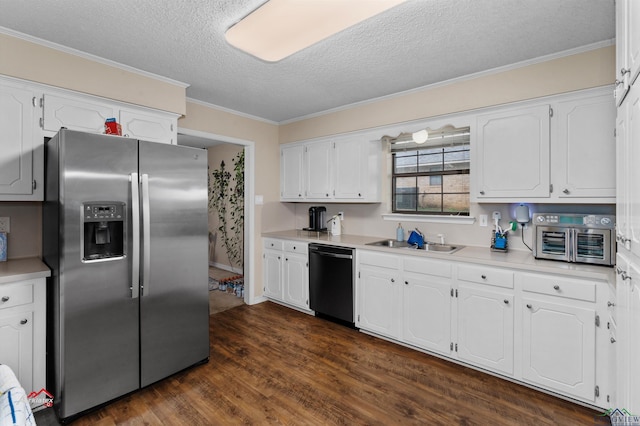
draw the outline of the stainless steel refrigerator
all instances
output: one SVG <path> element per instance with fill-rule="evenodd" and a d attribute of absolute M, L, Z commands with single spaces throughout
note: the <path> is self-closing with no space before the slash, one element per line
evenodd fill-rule
<path fill-rule="evenodd" d="M 43 258 L 53 272 L 48 290 L 49 323 L 49 375 L 48 390 L 54 394 L 54 407 L 60 419 L 66 419 L 162 379 L 185 368 L 207 360 L 209 356 L 207 157 L 205 150 L 149 142 L 114 136 L 90 134 L 63 129 L 46 144 L 46 185 L 43 209 Z"/>

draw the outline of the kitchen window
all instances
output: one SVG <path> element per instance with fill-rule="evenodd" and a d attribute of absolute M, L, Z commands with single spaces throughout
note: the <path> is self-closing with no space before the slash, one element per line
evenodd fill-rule
<path fill-rule="evenodd" d="M 403 134 L 391 141 L 392 161 L 392 213 L 431 215 L 455 215 L 468 216 L 470 204 L 470 149 L 469 128 L 444 128 L 437 131 L 428 131 L 428 138 L 422 143 L 416 143 L 410 134 Z"/>

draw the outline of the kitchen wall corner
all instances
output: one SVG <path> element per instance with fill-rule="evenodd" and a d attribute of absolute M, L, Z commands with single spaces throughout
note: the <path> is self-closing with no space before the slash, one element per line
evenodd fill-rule
<path fill-rule="evenodd" d="M 32 257 L 41 257 L 42 253 L 42 203 L 38 202 L 0 202 L 0 217 L 10 217 L 10 232 L 7 236 L 8 254 L 8 259 L 12 259 Z"/>

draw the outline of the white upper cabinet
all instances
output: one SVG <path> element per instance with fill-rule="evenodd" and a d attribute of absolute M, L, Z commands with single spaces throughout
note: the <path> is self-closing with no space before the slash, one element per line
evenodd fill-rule
<path fill-rule="evenodd" d="M 615 167 L 616 155 L 615 130 L 616 109 L 610 92 L 599 96 L 591 96 L 555 103 L 552 121 L 551 171 L 553 190 L 559 198 L 610 198 L 612 203 L 616 196 Z"/>
<path fill-rule="evenodd" d="M 549 105 L 543 105 L 525 108 L 509 108 L 477 117 L 475 166 L 476 198 L 522 198 L 525 193 L 528 198 L 549 197 Z"/>
<path fill-rule="evenodd" d="M 286 144 L 281 147 L 281 201 L 326 202 L 380 202 L 380 170 L 381 146 L 361 135 L 350 135 L 308 142 L 301 142 Z"/>
<path fill-rule="evenodd" d="M 104 125 L 107 118 L 117 118 L 117 110 L 114 106 L 104 102 L 73 97 L 67 97 L 44 94 L 44 130 L 56 132 L 63 127 L 72 130 L 95 133 L 104 133 Z"/>
<path fill-rule="evenodd" d="M 39 98 L 37 93 L 25 86 L 15 84 L 0 82 L 0 132 L 2 136 L 0 140 L 0 201 L 37 201 L 43 199 L 43 145 L 44 141 L 40 134 L 38 126 L 39 109 L 36 105 Z"/>
<path fill-rule="evenodd" d="M 611 98 L 609 88 L 599 88 L 545 99 L 544 103 L 528 102 L 526 106 L 506 106 L 477 117 L 472 157 L 472 201 L 481 202 L 592 203 L 614 203 L 616 194 L 615 103 Z"/>
<path fill-rule="evenodd" d="M 280 167 L 281 185 L 281 201 L 300 201 L 304 200 L 304 177 L 303 173 L 304 161 L 304 145 L 289 145 L 281 147 L 281 163 Z"/>
<path fill-rule="evenodd" d="M 164 117 L 157 114 L 150 114 L 126 109 L 122 109 L 119 114 L 120 120 L 119 120 L 122 127 L 122 135 L 132 138 L 154 142 L 176 144 L 176 130 L 175 132 L 176 120 L 174 117 Z"/>

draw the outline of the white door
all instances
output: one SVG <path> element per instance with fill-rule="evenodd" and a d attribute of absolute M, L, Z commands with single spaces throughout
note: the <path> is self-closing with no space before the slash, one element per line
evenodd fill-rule
<path fill-rule="evenodd" d="M 616 153 L 614 130 L 616 111 L 614 100 L 608 94 L 585 99 L 581 99 L 557 103 L 555 110 L 553 126 L 552 149 L 551 159 L 553 163 L 552 172 L 554 191 L 561 198 L 588 197 L 593 198 L 607 198 L 614 199 L 616 187 L 615 175 Z"/>
<path fill-rule="evenodd" d="M 331 177 L 331 166 L 333 150 L 332 149 L 332 144 L 330 140 L 306 145 L 305 159 L 307 189 L 306 196 L 310 199 L 318 199 L 322 200 L 332 198 Z"/>
<path fill-rule="evenodd" d="M 31 91 L 17 87 L 2 85 L 0 89 L 0 131 L 2 135 L 0 141 L 0 194 L 23 195 L 31 195 L 33 190 L 33 152 L 35 147 L 34 132 L 36 125 L 34 121 L 35 112 L 34 99 L 35 94 Z M 38 183 L 43 186 L 43 181 Z"/>
<path fill-rule="evenodd" d="M 134 111 L 124 110 L 120 110 L 120 123 L 122 127 L 122 135 L 132 138 L 137 139 L 155 142 L 171 144 L 177 144 L 176 140 L 177 126 L 175 118 L 163 117 L 156 115 L 149 115 Z"/>
<path fill-rule="evenodd" d="M 535 384 L 539 384 L 549 389 L 555 389 L 566 395 L 573 396 L 586 401 L 595 401 L 595 310 L 578 307 L 573 304 L 565 304 L 560 300 L 552 302 L 527 298 L 523 298 L 522 338 L 523 344 L 522 374 L 524 380 Z"/>
<path fill-rule="evenodd" d="M 335 165 L 334 180 L 335 199 L 358 199 L 363 198 L 363 173 L 364 169 L 363 162 L 363 156 L 367 156 L 363 151 L 361 141 L 357 139 L 334 141 L 334 167 Z"/>
<path fill-rule="evenodd" d="M 401 314 L 400 299 L 401 284 L 397 276 L 397 272 L 391 269 L 368 267 L 362 266 L 360 272 L 358 324 L 359 328 L 397 339 L 400 333 Z"/>
<path fill-rule="evenodd" d="M 289 253 L 284 253 L 283 272 L 284 294 L 284 302 L 305 309 L 309 309 L 308 300 L 308 293 L 309 289 L 308 278 L 308 269 L 307 256 Z"/>
<path fill-rule="evenodd" d="M 511 198 L 521 200 L 525 198 L 549 197 L 549 145 L 550 141 L 549 124 L 549 105 L 524 108 L 511 108 L 477 117 L 477 144 L 475 153 L 477 186 L 475 197 L 480 198 Z"/>
<path fill-rule="evenodd" d="M 451 281 L 427 275 L 406 273 L 402 284 L 403 288 L 403 308 L 403 340 L 424 349 L 450 354 L 451 332 Z"/>
<path fill-rule="evenodd" d="M 461 284 L 458 289 L 457 308 L 457 352 L 460 359 L 468 361 L 474 364 L 483 366 L 495 371 L 513 374 L 514 354 L 514 345 L 513 341 L 514 327 L 513 295 L 505 292 L 487 290 L 479 286 Z"/>
<path fill-rule="evenodd" d="M 263 259 L 264 261 L 263 268 L 264 274 L 263 278 L 264 282 L 264 296 L 273 298 L 281 301 L 283 297 L 282 284 L 282 252 L 277 251 L 265 250 Z"/>
<path fill-rule="evenodd" d="M 62 127 L 69 128 L 67 129 L 95 133 L 104 133 L 104 126 L 106 118 L 117 118 L 118 111 L 112 106 L 108 104 L 94 101 L 73 98 L 69 98 L 53 95 L 44 95 L 44 129 L 56 132 Z"/>
<path fill-rule="evenodd" d="M 281 148 L 281 200 L 302 200 L 304 197 L 304 180 L 303 169 L 304 147 L 301 145 L 296 145 L 292 146 L 286 146 Z"/>

